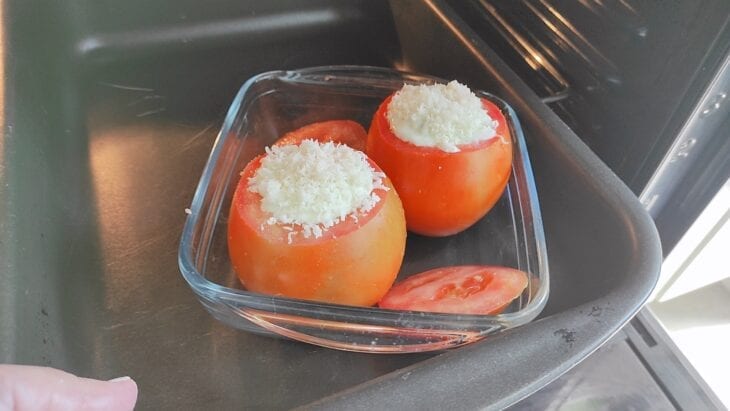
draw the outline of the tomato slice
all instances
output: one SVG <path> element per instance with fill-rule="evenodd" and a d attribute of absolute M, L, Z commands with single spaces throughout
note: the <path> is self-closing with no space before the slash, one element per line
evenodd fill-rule
<path fill-rule="evenodd" d="M 498 122 L 494 138 L 476 143 L 459 146 L 460 151 L 452 153 L 431 147 L 420 147 L 400 139 L 392 131 L 386 116 L 388 106 L 392 98 L 392 94 L 380 106 L 375 114 L 369 130 L 366 152 L 385 172 L 392 181 L 403 203 L 408 229 L 416 233 L 431 236 L 445 236 L 457 233 L 469 227 L 483 217 L 496 203 L 505 189 L 511 172 L 512 158 L 512 139 L 504 116 L 498 107 L 486 99 L 482 99 L 483 106 L 489 116 Z"/>
<path fill-rule="evenodd" d="M 522 271 L 506 267 L 490 266 L 453 266 L 431 270 L 410 277 L 392 287 L 379 303 L 380 308 L 399 310 L 420 311 L 461 314 L 498 314 L 523 292 L 528 283 L 527 275 Z"/>
<path fill-rule="evenodd" d="M 357 122 L 350 120 L 330 120 L 309 124 L 287 133 L 276 141 L 273 145 L 278 146 L 293 144 L 297 144 L 306 139 L 312 139 L 321 142 L 328 142 L 330 141 L 346 145 L 356 150 L 365 152 L 367 134 L 364 128 Z"/>
<path fill-rule="evenodd" d="M 383 183 L 389 190 L 376 188 L 375 193 L 381 200 L 368 212 L 357 211 L 344 220 L 327 229 L 319 238 L 305 238 L 301 235 L 291 235 L 291 228 L 280 224 L 268 224 L 269 215 L 261 209 L 261 196 L 248 190 L 248 182 L 262 163 L 263 155 L 251 161 L 244 169 L 233 197 L 228 226 L 228 248 L 233 267 L 244 286 L 251 291 L 273 295 L 351 305 L 372 306 L 386 293 L 393 283 L 401 266 L 405 248 L 406 231 L 404 214 L 400 200 L 390 181 L 385 177 Z M 381 171 L 374 162 L 368 160 L 375 171 Z"/>

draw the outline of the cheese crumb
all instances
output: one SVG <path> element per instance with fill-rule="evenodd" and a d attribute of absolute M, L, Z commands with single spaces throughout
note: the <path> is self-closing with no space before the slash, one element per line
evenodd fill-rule
<path fill-rule="evenodd" d="M 320 238 L 326 230 L 351 215 L 355 218 L 354 212 L 369 212 L 380 200 L 373 190 L 378 189 L 388 190 L 383 184 L 384 174 L 374 170 L 363 153 L 346 146 L 330 142 L 321 143 L 308 139 L 296 145 L 275 146 L 267 149 L 260 166 L 248 182 L 248 190 L 261 195 L 261 209 L 270 215 L 266 222 L 270 225 L 276 224 L 299 225 L 302 230 L 290 231 L 287 236 L 290 242 L 295 234 L 301 232 L 306 239 L 312 236 Z"/>
<path fill-rule="evenodd" d="M 394 95 L 389 104 L 386 115 L 392 131 L 399 138 L 417 146 L 438 148 L 446 152 L 459 152 L 458 146 L 486 140 L 495 135 L 496 123 L 485 111 L 479 98 L 466 86 L 454 80 L 447 84 L 419 85 L 406 85 Z"/>

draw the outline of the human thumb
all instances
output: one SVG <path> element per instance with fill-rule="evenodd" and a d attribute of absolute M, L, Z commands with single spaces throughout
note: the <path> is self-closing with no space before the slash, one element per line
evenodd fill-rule
<path fill-rule="evenodd" d="M 129 377 L 118 378 L 110 381 L 106 381 L 77 377 L 69 373 L 52 368 L 44 367 L 0 364 L 0 410 L 15 410 L 19 411 L 46 410 L 63 411 L 68 410 L 91 411 L 101 410 L 118 411 L 128 411 L 133 409 L 137 399 L 138 392 L 136 383 Z"/>

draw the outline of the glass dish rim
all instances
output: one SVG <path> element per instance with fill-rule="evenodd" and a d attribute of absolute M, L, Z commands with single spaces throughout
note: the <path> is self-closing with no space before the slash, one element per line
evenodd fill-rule
<path fill-rule="evenodd" d="M 515 112 L 505 101 L 491 94 L 478 90 L 472 90 L 478 95 L 488 97 L 504 111 L 514 133 L 514 138 L 521 155 L 526 181 L 535 247 L 537 258 L 537 272 L 530 273 L 540 280 L 536 293 L 526 306 L 518 311 L 491 315 L 455 314 L 381 309 L 377 307 L 359 307 L 265 295 L 223 286 L 209 280 L 199 272 L 194 261 L 194 254 L 200 261 L 201 253 L 196 251 L 203 249 L 202 261 L 206 261 L 210 246 L 210 239 L 194 249 L 192 242 L 193 233 L 201 218 L 217 220 L 223 204 L 218 204 L 204 216 L 200 214 L 215 169 L 222 151 L 241 110 L 244 99 L 257 82 L 267 79 L 277 79 L 306 84 L 327 84 L 322 82 L 307 81 L 308 76 L 322 75 L 335 79 L 346 74 L 362 76 L 367 73 L 384 76 L 399 76 L 405 80 L 409 78 L 442 82 L 447 80 L 432 76 L 381 67 L 348 65 L 330 65 L 291 70 L 277 70 L 264 72 L 251 77 L 241 86 L 228 110 L 210 153 L 195 191 L 184 226 L 178 252 L 178 264 L 184 279 L 199 297 L 211 302 L 233 302 L 260 310 L 270 310 L 274 308 L 281 313 L 302 314 L 302 310 L 316 310 L 320 315 L 324 313 L 334 318 L 356 316 L 361 319 L 389 324 L 396 319 L 417 325 L 449 329 L 461 328 L 460 324 L 468 328 L 479 328 L 497 323 L 512 327 L 531 321 L 541 312 L 547 302 L 549 291 L 549 273 L 545 237 L 534 177 L 522 129 Z"/>

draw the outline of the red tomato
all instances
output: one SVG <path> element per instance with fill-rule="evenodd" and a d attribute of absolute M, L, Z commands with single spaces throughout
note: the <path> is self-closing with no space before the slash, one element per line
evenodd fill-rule
<path fill-rule="evenodd" d="M 432 236 L 445 236 L 457 233 L 469 227 L 483 217 L 499 199 L 506 186 L 510 176 L 512 160 L 512 141 L 505 118 L 497 106 L 486 100 L 482 100 L 483 106 L 489 116 L 498 122 L 495 137 L 478 143 L 459 146 L 460 151 L 451 153 L 430 147 L 420 147 L 399 139 L 391 130 L 386 114 L 392 95 L 380 105 L 371 124 L 367 140 L 367 153 L 385 172 L 392 181 L 403 203 L 408 229 L 416 233 Z"/>
<path fill-rule="evenodd" d="M 330 141 L 346 145 L 356 150 L 364 152 L 366 143 L 367 135 L 365 130 L 359 123 L 349 120 L 331 120 L 329 121 L 316 122 L 287 133 L 276 141 L 273 145 L 278 146 L 293 144 L 298 144 L 305 139 L 312 139 L 321 142 L 328 142 Z"/>
<path fill-rule="evenodd" d="M 382 308 L 398 310 L 421 311 L 460 314 L 497 314 L 509 305 L 515 298 L 519 297 L 528 284 L 527 276 L 524 272 L 511 268 L 491 266 L 455 266 L 451 267 L 439 268 L 412 276 L 394 286 L 378 304 Z"/>
<path fill-rule="evenodd" d="M 319 238 L 305 238 L 300 234 L 289 239 L 289 232 L 280 224 L 267 224 L 268 215 L 261 208 L 261 195 L 248 191 L 248 181 L 260 166 L 263 156 L 259 156 L 245 167 L 233 197 L 228 227 L 228 240 L 229 254 L 234 268 L 239 278 L 248 290 L 273 295 L 351 305 L 372 306 L 385 294 L 393 283 L 402 263 L 405 247 L 406 231 L 404 214 L 400 200 L 390 181 L 385 177 L 384 184 L 390 190 L 376 189 L 375 193 L 382 199 L 367 213 L 356 212 L 355 219 L 350 217 L 326 230 Z M 381 171 L 373 161 L 369 162 L 376 171 Z"/>

